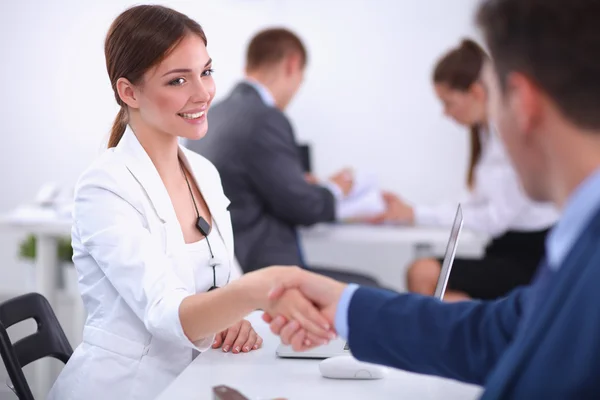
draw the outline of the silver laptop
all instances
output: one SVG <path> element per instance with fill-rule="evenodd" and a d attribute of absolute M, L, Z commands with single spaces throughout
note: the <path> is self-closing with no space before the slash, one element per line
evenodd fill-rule
<path fill-rule="evenodd" d="M 443 261 L 440 275 L 435 290 L 434 296 L 441 300 L 445 293 L 449 277 L 456 252 L 459 237 L 463 224 L 462 208 L 459 203 L 453 225 L 451 229 L 450 236 Z M 350 354 L 349 346 L 346 340 L 341 338 L 337 338 L 324 345 L 302 352 L 297 352 L 293 350 L 291 346 L 280 344 L 276 351 L 277 356 L 284 358 L 306 358 L 323 359 L 339 355 Z"/>

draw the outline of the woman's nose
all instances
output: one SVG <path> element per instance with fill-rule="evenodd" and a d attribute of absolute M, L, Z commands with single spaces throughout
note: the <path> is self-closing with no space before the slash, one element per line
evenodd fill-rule
<path fill-rule="evenodd" d="M 194 91 L 192 100 L 195 102 L 208 102 L 211 97 L 211 92 L 210 87 L 213 83 L 204 82 L 201 78 L 194 87 Z"/>

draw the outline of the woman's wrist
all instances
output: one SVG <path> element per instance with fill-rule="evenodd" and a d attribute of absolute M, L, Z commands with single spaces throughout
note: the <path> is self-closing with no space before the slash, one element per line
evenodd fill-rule
<path fill-rule="evenodd" d="M 265 308 L 267 303 L 269 288 L 269 284 L 266 278 L 266 270 L 262 269 L 244 274 L 241 278 L 229 284 L 235 292 L 236 297 L 242 301 L 254 310 Z"/>
<path fill-rule="evenodd" d="M 295 274 L 299 274 L 300 269 L 298 267 L 284 266 L 271 266 L 244 275 L 241 280 L 246 281 L 243 287 L 244 296 L 246 301 L 253 305 L 254 309 L 260 309 L 265 310 L 269 305 L 269 293 L 276 285 L 282 283 L 284 278 L 288 279 Z"/>

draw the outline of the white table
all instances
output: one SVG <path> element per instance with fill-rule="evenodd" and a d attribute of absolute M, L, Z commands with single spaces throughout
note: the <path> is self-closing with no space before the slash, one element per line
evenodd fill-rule
<path fill-rule="evenodd" d="M 325 238 L 329 240 L 370 242 L 403 243 L 417 244 L 448 243 L 450 228 L 424 227 L 419 227 L 404 225 L 380 224 L 356 224 L 334 223 L 332 224 L 318 224 L 308 228 L 302 228 L 301 232 L 305 235 L 316 238 Z M 487 241 L 486 237 L 465 229 L 461 231 L 461 240 L 469 242 L 476 242 Z"/>
<path fill-rule="evenodd" d="M 56 285 L 58 269 L 57 249 L 59 238 L 70 237 L 72 222 L 70 218 L 59 218 L 49 211 L 44 216 L 41 212 L 37 218 L 24 218 L 14 215 L 7 215 L 0 218 L 0 227 L 6 227 L 18 232 L 36 235 L 36 290 L 47 298 L 51 305 L 55 305 Z"/>
<path fill-rule="evenodd" d="M 276 357 L 275 351 L 280 339 L 269 332 L 268 326 L 260 318 L 260 313 L 256 312 L 248 316 L 254 327 L 264 340 L 263 349 L 245 354 L 224 353 L 220 350 L 211 350 L 198 356 L 170 386 L 159 396 L 158 400 L 184 400 L 211 399 L 211 388 L 218 385 L 226 385 L 239 391 L 251 400 L 263 400 L 279 398 L 294 400 L 370 399 L 374 400 L 397 399 L 426 399 L 463 400 L 474 399 L 480 396 L 482 389 L 478 387 L 436 377 L 420 375 L 392 369 L 383 380 L 334 380 L 321 377 L 318 366 L 320 360 L 296 359 L 280 359 Z"/>
<path fill-rule="evenodd" d="M 410 262 L 419 257 L 443 256 L 449 239 L 450 228 L 417 227 L 396 225 L 334 224 L 318 224 L 313 227 L 300 229 L 300 233 L 308 264 L 335 269 L 369 274 L 390 288 L 400 292 L 405 291 L 405 276 L 406 268 Z M 457 257 L 477 258 L 481 256 L 489 240 L 488 236 L 476 233 L 463 228 L 460 235 L 457 250 Z"/>

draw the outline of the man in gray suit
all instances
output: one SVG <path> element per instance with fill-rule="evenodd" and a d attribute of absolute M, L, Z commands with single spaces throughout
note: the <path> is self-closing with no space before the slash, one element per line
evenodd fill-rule
<path fill-rule="evenodd" d="M 187 143 L 188 147 L 206 157 L 214 163 L 220 173 L 225 193 L 231 201 L 230 209 L 236 246 L 236 256 L 243 270 L 247 272 L 271 265 L 297 265 L 307 267 L 303 260 L 296 227 L 336 220 L 336 202 L 348 194 L 352 187 L 352 177 L 346 170 L 338 173 L 322 186 L 304 172 L 300 154 L 291 124 L 283 112 L 301 85 L 307 60 L 307 52 L 300 39 L 293 33 L 285 29 L 268 29 L 257 34 L 252 40 L 247 50 L 246 79 L 237 85 L 227 99 L 211 107 L 208 114 L 209 130 L 204 139 Z M 318 271 L 341 280 L 375 285 L 374 281 L 360 275 Z"/>

